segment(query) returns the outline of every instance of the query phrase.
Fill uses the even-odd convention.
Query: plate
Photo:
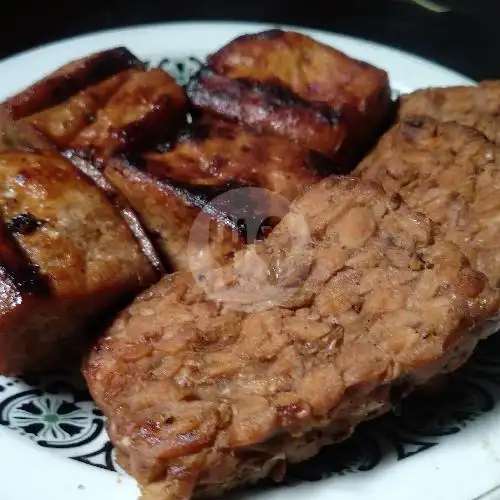
[[[312,500],[386,499],[389,491],[399,500],[436,499],[463,500],[500,498],[494,491],[500,484],[500,338],[493,337],[481,345],[471,361],[453,376],[445,393],[437,397],[431,394],[412,396],[401,405],[397,412],[360,427],[353,437],[344,443],[327,448],[317,457],[306,463],[291,467],[283,486],[248,490],[231,498],[259,500],[302,500],[305,495]],[[103,416],[91,401],[79,376],[52,374],[36,379],[0,378],[0,486],[1,500],[23,500],[34,498],[41,500],[137,500],[138,492],[135,482],[116,466],[113,449],[105,432]],[[183,83],[197,68],[200,60],[238,35],[276,27],[302,31],[357,58],[363,59],[388,70],[394,90],[404,92],[423,87],[473,83],[463,76],[417,57],[383,46],[353,38],[293,27],[257,24],[212,22],[165,24],[110,31],[71,39],[35,49],[0,62],[1,79],[0,98],[16,92],[60,65],[78,57],[113,46],[124,45],[153,65],[162,65]]]

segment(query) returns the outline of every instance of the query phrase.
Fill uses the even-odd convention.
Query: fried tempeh
[[[500,145],[500,81],[485,81],[475,86],[464,86],[422,89],[409,94],[403,95],[400,99],[399,116],[402,120],[415,116],[428,116],[444,122],[456,122],[463,125],[475,128],[484,134],[492,141]]]
[[[410,207],[423,213],[439,224],[445,238],[458,244],[474,265],[487,276],[494,287],[500,287],[500,147],[492,143],[476,130],[454,123],[445,123],[423,117],[414,117],[403,120],[384,136],[377,147],[356,169],[356,173],[366,179],[374,179],[381,183],[388,193],[399,193]]]
[[[284,476],[286,463],[301,461],[317,453],[322,446],[348,437],[358,423],[390,410],[392,388],[404,394],[438,374],[455,369],[469,356],[480,337],[494,331],[498,297],[482,274],[473,270],[459,248],[435,235],[431,220],[408,209],[397,196],[388,197],[377,184],[348,178],[329,178],[311,187],[266,240],[239,252],[223,273],[208,274],[197,284],[190,273],[177,273],[166,277],[142,295],[122,313],[93,350],[83,369],[92,395],[107,418],[109,434],[116,447],[120,463],[139,480],[144,500],[186,500],[192,497],[218,497],[228,490],[269,476],[278,481]]]
[[[208,58],[207,63],[191,80],[187,89],[191,101],[202,110],[250,125],[261,131],[284,136],[333,159],[347,171],[359,160],[387,125],[392,115],[392,106],[388,76],[384,71],[361,61],[355,60],[340,52],[299,33],[271,30],[265,32],[239,37]]]

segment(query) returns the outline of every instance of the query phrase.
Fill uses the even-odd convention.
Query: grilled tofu
[[[106,164],[104,174],[137,211],[174,269],[193,267],[200,268],[213,263],[220,264],[244,243],[259,236],[259,228],[263,222],[270,227],[286,213],[288,202],[292,200],[306,187],[334,170],[334,166],[327,160],[280,137],[261,135],[232,123],[219,120],[205,120],[190,127],[187,133],[183,133],[172,148],[165,152],[148,152],[135,159],[116,158]]]
[[[96,113],[94,122],[80,132],[70,143],[71,148],[88,155],[95,161],[101,161],[115,154],[148,144],[150,145],[169,138],[178,131],[185,118],[188,104],[185,92],[165,70],[158,69],[133,73],[109,100],[103,109]]]
[[[188,95],[195,106],[205,111],[247,124],[261,131],[281,135],[333,159],[347,171],[361,158],[382,131],[392,116],[392,106],[388,77],[385,71],[350,57],[299,33],[270,30],[262,33],[242,36],[236,39],[208,58],[207,63],[191,80],[187,88]]]
[[[15,120],[34,114],[44,109],[57,105],[86,88],[102,81],[120,72],[131,68],[144,69],[144,64],[125,48],[119,47],[113,49],[102,51],[68,63],[22,91],[6,100],[1,104]]]
[[[0,107],[0,151],[7,149],[23,149],[32,150],[36,148],[41,149],[48,148],[50,149],[54,147],[45,137],[32,127],[26,124],[21,120],[15,122],[6,110]]]
[[[61,103],[20,119],[19,122],[28,124],[60,149],[64,150],[70,146],[71,142],[81,131],[94,122],[97,114],[106,104],[111,97],[128,79],[133,74],[141,70],[131,69],[121,72],[103,81],[82,90]]]
[[[401,120],[415,116],[428,116],[444,122],[454,122],[477,129],[493,142],[500,144],[500,81],[485,81],[475,86],[464,86],[421,89],[409,94],[403,95],[400,99],[399,116]]]
[[[143,70],[131,69],[122,72],[100,83],[85,89],[58,105],[25,118],[24,121],[28,123],[61,149],[76,151],[81,156],[97,164],[114,154],[131,150],[140,146],[150,145],[166,140],[176,133],[184,122],[187,108],[187,98],[185,92],[168,73],[160,69]]]
[[[0,373],[10,375],[56,369],[80,352],[82,345],[92,337],[92,325],[112,308],[122,304],[157,279],[162,272],[143,251],[142,245],[116,206],[112,205],[104,192],[54,150],[35,151],[6,149],[0,152],[0,211],[2,218],[0,226],[1,279],[0,284],[3,290],[0,311]]]

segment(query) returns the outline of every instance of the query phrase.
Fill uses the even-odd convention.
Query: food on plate
[[[421,89],[401,97],[400,102],[399,114],[401,119],[419,115],[429,116],[445,122],[455,122],[475,128],[484,134],[493,142],[500,143],[500,81],[484,81],[477,85],[439,88]]]
[[[348,437],[358,423],[388,411],[395,394],[405,394],[439,374],[455,369],[467,359],[479,339],[493,330],[499,297],[482,274],[473,270],[459,248],[436,235],[431,220],[408,209],[397,195],[387,196],[377,183],[352,178],[330,177],[310,187],[266,239],[239,251],[223,272],[206,273],[205,279],[195,282],[191,273],[176,273],[165,277],[123,311],[91,352],[83,368],[92,396],[107,417],[109,433],[117,449],[119,462],[140,482],[144,500],[167,500],[218,496],[231,489],[269,476],[279,482],[288,462],[302,461],[317,453],[322,446]]]
[[[58,104],[74,95],[88,86],[93,85],[110,77],[119,72],[132,68],[144,69],[144,64],[140,61],[124,47],[118,47],[90,55],[68,63],[20,92],[4,101],[2,105],[15,120],[22,118]]]
[[[497,82],[446,89],[424,89],[399,98],[399,121],[364,158],[397,115],[386,72],[298,33],[272,30],[238,37],[210,56],[184,89],[164,69],[150,68],[125,48],[114,48],[71,62],[2,103],[0,121],[0,374],[16,375],[53,370],[93,346],[82,367],[93,398],[108,419],[108,429],[121,465],[138,480],[145,500],[186,500],[191,497],[212,497],[266,477],[281,481],[287,464],[308,459],[326,445],[347,438],[358,424],[390,410],[395,400],[461,366],[479,341],[498,328],[500,301],[500,195],[500,163]],[[362,160],[353,177],[343,177]]]
[[[141,74],[145,71],[138,69],[129,69],[120,72],[94,85],[85,87],[67,99],[53,106],[42,109],[42,110],[19,119],[17,123],[24,123],[28,124],[61,150],[68,148],[72,140],[84,129],[94,122],[97,114],[106,104],[113,94],[134,74]]]
[[[0,151],[7,149],[16,149],[53,148],[53,145],[49,142],[43,136],[30,126],[25,124],[21,121],[14,121],[6,110],[0,107]]]
[[[460,246],[476,268],[487,276],[494,287],[500,287],[500,147],[487,140],[483,134],[471,128],[455,123],[440,122],[428,117],[409,117],[404,119],[385,135],[374,150],[357,166],[356,173],[365,178],[379,181],[388,193],[399,193],[411,208],[423,213],[440,225],[444,237]]]
[[[188,102],[185,92],[167,72],[158,68],[132,74],[108,101],[103,109],[97,112],[94,122],[80,132],[72,141],[70,147],[77,150],[91,151],[94,158],[106,158],[113,154],[147,144],[151,145],[170,137],[178,131],[180,125],[184,123]]]
[[[188,95],[195,106],[207,112],[247,124],[261,131],[284,136],[304,146],[330,157],[347,171],[354,165],[374,142],[392,117],[393,104],[391,100],[389,82],[386,72],[367,63],[355,60],[336,50],[299,33],[271,30],[262,33],[240,36],[209,57],[206,64],[187,86]]]
[[[314,153],[279,137],[262,135],[227,121],[205,119],[187,128],[167,151],[149,151],[132,158],[115,158],[106,163],[103,173],[127,199],[140,216],[172,269],[199,269],[221,264],[245,243],[259,236],[258,231],[252,232],[248,225],[241,227],[240,222],[255,220],[257,226],[264,222],[271,227],[273,222],[268,216],[280,219],[286,212],[289,203],[309,185],[335,170],[335,165]],[[200,218],[206,218],[206,231]]]
[[[65,101],[22,119],[18,122],[30,126],[61,151],[81,169],[86,173],[89,165],[102,172],[102,177],[127,199],[140,217],[168,269],[199,268],[221,263],[246,241],[245,228],[237,227],[241,216],[266,219],[266,212],[281,216],[285,213],[283,201],[291,201],[306,186],[328,174],[340,171],[331,161],[318,154],[278,136],[265,135],[222,119],[195,116],[195,124],[187,124],[188,100],[184,89],[178,85],[168,73],[160,69],[143,69],[135,67],[120,72],[92,86],[85,87]],[[222,207],[215,207],[211,199],[239,187],[257,187],[270,191],[241,191]],[[201,210],[210,228],[202,237],[193,236],[192,225],[199,219]],[[282,197],[278,208],[272,206],[271,199]]]
[[[77,353],[84,343],[90,341],[94,323],[158,279],[161,270],[147,256],[142,245],[129,225],[132,219],[125,220],[117,206],[113,205],[103,192],[54,149],[35,150],[7,148],[0,152],[0,201],[2,244],[1,286],[3,290],[0,319],[0,373],[9,375],[54,370],[71,359],[71,353]]]
[[[37,114],[25,118],[25,120],[60,148],[73,150],[81,155],[98,163],[113,155],[145,145],[153,145],[174,135],[184,122],[188,104],[185,92],[165,70],[155,68],[147,70],[129,70],[119,73],[99,84],[83,90],[66,101],[52,108],[46,109]]]

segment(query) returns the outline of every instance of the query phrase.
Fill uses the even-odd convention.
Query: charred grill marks
[[[27,212],[15,216],[9,221],[6,222],[7,229],[11,232],[26,235],[32,233],[44,225],[46,221],[37,218],[32,213]]]
[[[106,79],[121,71],[131,68],[144,68],[143,64],[127,49],[122,46],[95,54],[81,60],[70,63],[16,95],[4,101],[3,105],[14,119],[19,119],[55,105],[59,104],[73,95],[87,87]]]
[[[216,83],[216,87],[209,91],[210,97],[219,101],[228,97],[239,98],[249,92],[260,100],[259,105],[271,112],[276,107],[289,107],[312,112],[316,115],[318,119],[331,126],[340,124],[343,116],[342,110],[330,107],[321,103],[315,103],[307,101],[295,93],[279,80],[272,82],[260,82],[247,78],[238,78],[232,79],[219,75],[208,66],[203,68],[191,79],[186,88],[189,96],[195,104],[203,106],[203,97],[198,95],[200,91],[202,95],[207,91],[203,89],[203,84],[209,81],[211,86]]]

